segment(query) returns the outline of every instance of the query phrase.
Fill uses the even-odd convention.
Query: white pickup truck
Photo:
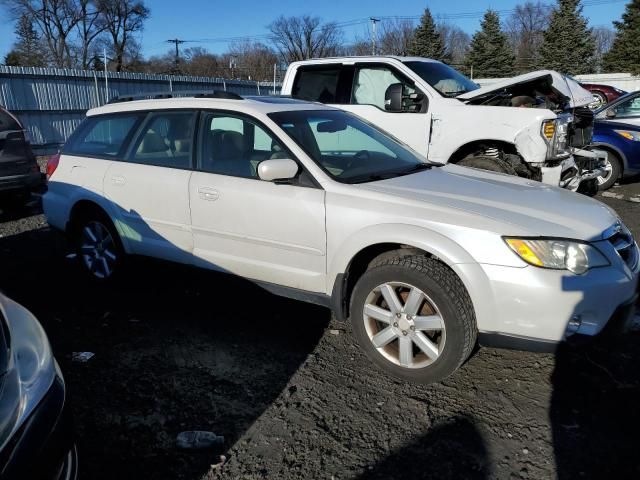
[[[604,174],[603,164],[607,153],[588,148],[592,138],[593,114],[587,105],[593,101],[592,95],[573,80],[553,71],[536,71],[481,87],[451,67],[438,61],[415,57],[372,56],[316,59],[292,63],[287,70],[282,89],[282,95],[329,104],[354,113],[389,132],[433,162],[451,163],[516,175],[588,194],[595,194],[597,190],[597,177]]]

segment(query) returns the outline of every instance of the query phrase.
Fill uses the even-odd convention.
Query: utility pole
[[[178,74],[180,73],[179,64],[179,45],[186,42],[184,41],[186,40],[181,40],[177,38],[173,39],[166,40],[167,43],[174,43],[175,45],[175,56],[173,72],[174,74]]]
[[[377,23],[381,20],[378,18],[370,17],[370,21],[372,22],[372,55],[376,56],[377,32]]]

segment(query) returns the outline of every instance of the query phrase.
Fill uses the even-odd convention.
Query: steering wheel
[[[362,161],[368,161],[370,158],[370,154],[368,150],[361,150],[357,152],[350,159],[347,164],[347,169],[351,169],[351,168],[355,163],[359,163]]]

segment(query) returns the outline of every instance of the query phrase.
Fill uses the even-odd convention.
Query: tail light
[[[55,154],[51,156],[50,156],[47,162],[46,170],[47,180],[50,179],[53,174],[57,168],[59,164],[60,158],[60,154],[59,152]]]

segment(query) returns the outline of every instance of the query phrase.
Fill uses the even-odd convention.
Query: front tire
[[[92,279],[98,281],[106,281],[111,279],[119,273],[123,267],[125,253],[116,229],[107,215],[97,211],[84,214],[74,222],[72,234],[75,250],[80,268]]]
[[[458,369],[471,353],[476,343],[477,331],[472,303],[464,286],[456,274],[439,261],[425,256],[415,255],[384,260],[371,266],[356,283],[351,300],[351,318],[356,339],[369,358],[383,370],[403,380],[418,383],[430,383],[440,381]]]

